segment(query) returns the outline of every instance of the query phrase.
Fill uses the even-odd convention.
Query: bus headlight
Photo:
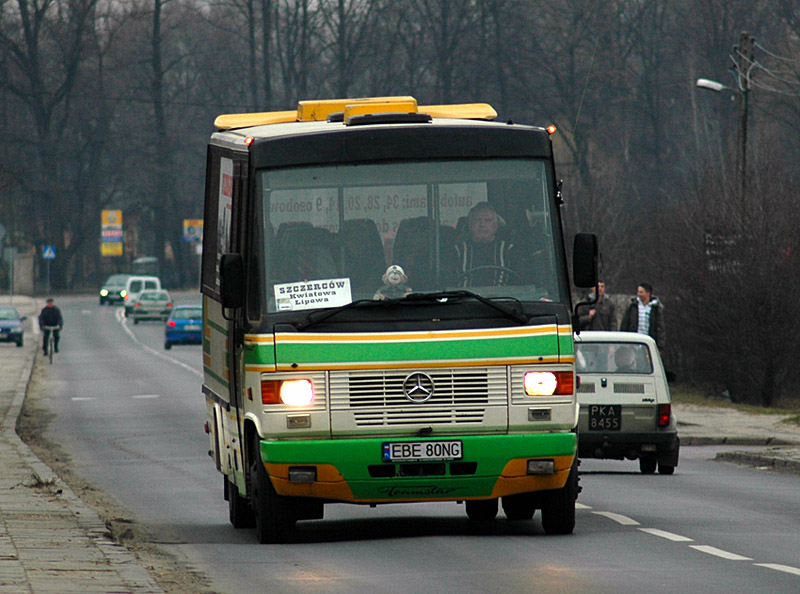
[[[572,372],[565,372],[533,371],[524,373],[523,384],[526,395],[533,396],[572,395],[574,390],[574,376]]]
[[[281,382],[279,393],[280,400],[288,406],[295,406],[300,407],[310,405],[314,400],[313,387],[311,381],[304,379],[290,380]]]

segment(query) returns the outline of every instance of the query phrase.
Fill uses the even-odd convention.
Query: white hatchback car
[[[577,394],[580,407],[578,429],[579,457],[639,460],[640,472],[648,474],[658,471],[662,474],[672,474],[678,464],[679,444],[675,419],[671,409],[671,398],[665,370],[654,340],[648,336],[630,332],[583,331],[575,335],[576,369],[579,379]]]

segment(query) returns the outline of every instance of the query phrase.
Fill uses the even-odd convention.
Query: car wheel
[[[639,464],[640,470],[643,474],[651,474],[655,473],[657,465],[657,460],[655,456],[641,456],[639,460]]]
[[[547,493],[546,500],[543,504],[541,509],[543,529],[547,535],[561,535],[570,534],[574,531],[576,502],[579,490],[578,465],[577,459],[573,463],[566,483],[563,488]]]
[[[250,528],[255,525],[255,519],[251,508],[247,499],[240,496],[237,486],[229,481],[227,477],[223,477],[225,485],[225,496],[228,501],[229,507],[229,521],[235,529]]]
[[[674,474],[675,468],[675,466],[660,464],[659,462],[658,466],[658,470],[659,474],[667,475],[671,475]]]
[[[285,497],[278,495],[275,491],[260,456],[259,439],[256,433],[250,449],[250,460],[248,469],[252,488],[252,498],[257,540],[260,544],[285,542],[296,522],[290,501]]]
[[[172,347],[172,343],[168,341],[164,343],[164,346],[165,350],[170,350]]]
[[[23,337],[20,337],[16,342],[17,347],[22,347],[23,345],[23,341],[24,341]]]
[[[491,521],[495,519],[498,511],[498,499],[481,500],[469,500],[465,502],[467,515],[471,521]]]
[[[502,507],[507,519],[515,521],[531,520],[537,508],[537,502],[535,494],[531,493],[524,493],[502,497]]]
[[[139,319],[135,317],[134,316],[134,320],[133,320],[135,325],[137,325],[139,323]]]

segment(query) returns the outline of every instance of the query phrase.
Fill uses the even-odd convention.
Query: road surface
[[[257,545],[253,531],[233,529],[228,522],[222,480],[208,455],[200,346],[177,346],[165,351],[162,323],[131,324],[117,307],[99,307],[94,297],[58,299],[66,320],[60,355],[49,372],[51,390],[47,402],[56,414],[47,436],[71,454],[74,471],[118,502],[161,546],[197,569],[217,592],[323,593],[522,592],[596,593],[685,592],[800,592],[800,478],[712,461],[718,448],[683,448],[675,476],[640,475],[637,462],[584,461],[581,467],[581,492],[575,534],[561,537],[544,536],[538,515],[530,522],[506,522],[501,510],[495,523],[469,523],[463,505],[449,504],[377,506],[327,505],[325,521],[299,522],[295,541],[282,545]],[[200,303],[199,294],[185,294],[175,299],[180,303]]]

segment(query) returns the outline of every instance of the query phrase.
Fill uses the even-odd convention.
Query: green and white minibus
[[[298,521],[322,518],[326,503],[375,504],[402,502],[462,502],[470,519],[487,521],[496,517],[499,505],[510,520],[531,520],[538,509],[546,534],[572,533],[578,489],[575,430],[578,418],[570,283],[560,215],[560,185],[555,176],[550,129],[495,121],[496,112],[487,104],[419,106],[412,96],[299,102],[297,111],[220,115],[208,147],[202,265],[204,390],[211,458],[223,476],[231,523],[236,527],[255,526],[259,542],[282,542],[290,537]],[[574,285],[587,288],[596,282],[597,242],[593,235],[577,234],[573,254]],[[489,221],[481,231],[477,212]]]

